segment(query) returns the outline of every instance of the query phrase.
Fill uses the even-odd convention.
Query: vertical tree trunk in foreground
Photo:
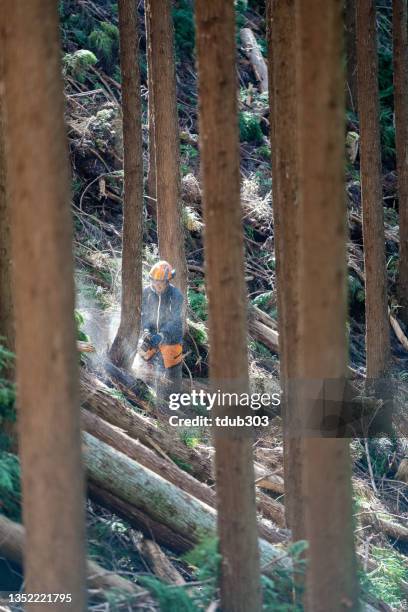
[[[170,262],[177,272],[174,283],[185,295],[187,284],[187,269],[185,253],[185,244],[180,195],[180,159],[174,51],[173,28],[170,0],[146,0],[146,17],[149,21],[148,31],[150,35],[148,52],[151,56],[151,79],[153,94],[156,159],[157,207],[159,250],[161,258]]]
[[[152,78],[152,66],[151,47],[148,43],[150,39],[150,30],[149,21],[147,13],[147,7],[145,7],[145,19],[146,45],[147,66],[148,80],[148,163],[147,186],[147,192],[148,198],[147,203],[147,207],[151,215],[155,217],[157,222],[156,181],[156,161],[155,138],[154,111],[153,89]]]
[[[4,344],[9,350],[14,350],[14,333],[13,308],[11,278],[11,255],[10,224],[7,197],[6,172],[5,135],[4,79],[4,36],[2,30],[0,33],[0,344]]]
[[[119,0],[120,59],[122,80],[123,135],[124,147],[124,200],[123,231],[121,316],[120,326],[110,351],[110,358],[115,365],[128,369],[131,365],[136,354],[140,323],[142,291],[143,187],[143,166],[141,120],[140,75],[138,57],[138,40],[136,6],[134,0]]]
[[[22,471],[23,517],[27,535],[25,549],[25,588],[27,593],[72,593],[72,609],[85,611],[84,483],[81,456],[77,360],[74,317],[74,291],[68,160],[64,120],[63,85],[61,76],[59,28],[57,6],[53,0],[14,0],[3,3],[7,9],[6,56],[5,60],[7,128],[6,139],[8,151],[15,305],[19,434]],[[32,603],[29,610],[50,610],[50,603]],[[67,604],[53,603],[52,610],[66,609]]]
[[[393,0],[393,52],[394,74],[394,98],[395,120],[396,154],[398,182],[399,218],[399,277],[398,281],[399,298],[403,307],[401,313],[404,320],[408,324],[408,44],[407,21],[407,0]]]
[[[360,165],[363,218],[364,263],[365,267],[366,368],[367,379],[378,379],[386,376],[390,360],[390,335],[388,318],[386,265],[383,209],[379,114],[378,69],[375,4],[373,0],[356,0],[356,20],[358,71],[358,102],[360,125]]]
[[[356,15],[355,6],[356,0],[346,0],[344,9],[345,13],[345,42],[346,64],[347,68],[346,75],[346,96],[347,108],[356,113],[358,108],[357,77],[357,57],[356,34]]]
[[[297,68],[299,117],[298,125],[300,221],[299,230],[299,308],[300,312],[299,361],[302,394],[299,398],[306,422],[303,441],[303,499],[309,562],[306,580],[306,608],[315,612],[339,612],[345,609],[358,610],[358,585],[353,538],[351,476],[348,439],[319,437],[322,415],[332,415],[341,410],[347,359],[346,324],[346,209],[344,191],[344,79],[342,67],[342,0],[313,0],[307,4],[297,0],[297,16],[298,64]],[[317,395],[324,383],[332,393],[329,401],[317,400]]]
[[[213,388],[229,392],[244,393],[248,386],[246,295],[244,275],[243,233],[241,217],[237,107],[237,87],[235,74],[235,17],[233,0],[197,0],[196,7],[198,71],[199,79],[199,110],[205,230],[205,254],[209,317],[210,351],[210,375]],[[222,608],[227,612],[255,612],[261,609],[259,558],[256,531],[256,518],[251,434],[238,427],[228,427],[228,431],[214,431],[218,521],[218,531],[222,558],[221,581]],[[234,417],[243,413],[239,406],[226,407],[218,406],[212,417],[227,414]]]
[[[268,6],[268,42],[269,96],[271,112],[271,135],[274,231],[278,296],[279,344],[281,385],[283,392],[284,462],[285,472],[285,504],[286,518],[294,539],[301,539],[304,535],[302,528],[302,505],[299,501],[299,492],[301,488],[301,439],[294,434],[299,431],[296,412],[297,404],[294,398],[294,381],[297,375],[298,307],[297,266],[298,228],[296,120],[297,122],[295,63],[295,0],[270,0]]]

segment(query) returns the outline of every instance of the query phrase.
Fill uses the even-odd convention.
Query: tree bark
[[[396,155],[398,183],[399,218],[399,235],[400,239],[399,254],[399,271],[398,284],[399,298],[402,306],[401,315],[405,323],[408,323],[408,61],[407,0],[393,0],[393,54],[394,76],[394,99],[395,121]]]
[[[85,583],[85,540],[84,483],[81,457],[77,354],[75,340],[73,267],[68,154],[64,121],[63,85],[61,76],[59,27],[57,5],[53,0],[14,1],[4,2],[6,13],[5,95],[7,119],[8,176],[10,189],[12,243],[15,306],[19,435],[22,476],[23,516],[26,531],[25,560],[25,589],[32,593],[71,593],[75,610],[86,610]],[[47,610],[50,604],[41,603],[30,606],[34,610]],[[46,350],[41,349],[46,331],[50,331]],[[65,604],[54,604],[54,609],[66,609]]]
[[[138,56],[139,38],[137,28],[136,6],[133,0],[119,0],[120,60],[122,84],[123,135],[124,149],[124,190],[123,223],[122,277],[121,316],[119,328],[109,353],[110,358],[116,366],[130,369],[136,353],[140,326],[142,290],[143,186],[143,165],[142,142],[140,84],[140,74]]]
[[[205,0],[198,0],[196,4],[197,48],[199,87],[199,115],[201,164],[205,229],[204,239],[209,319],[210,357],[210,377],[213,388],[231,392],[244,392],[248,386],[247,326],[247,307],[244,266],[243,232],[241,218],[240,191],[235,52],[234,1],[215,0],[210,3]],[[219,539],[222,558],[221,577],[221,600],[223,609],[236,612],[261,609],[260,574],[257,534],[252,447],[252,435],[237,427],[222,433],[216,430],[214,435]],[[215,416],[244,414],[241,406],[223,407],[219,405],[214,411]]]
[[[298,304],[297,260],[298,242],[297,153],[296,142],[296,130],[297,112],[296,108],[295,15],[295,0],[271,0],[268,7],[268,58],[270,87],[269,92],[270,106],[272,110],[271,129],[273,204],[278,306],[279,338],[276,333],[276,340],[279,344],[281,386],[283,390],[282,409],[284,436],[284,463],[286,490],[285,495],[286,517],[294,539],[302,539],[304,535],[302,508],[302,504],[298,503],[298,496],[301,489],[301,440],[293,433],[299,430],[298,403],[295,398],[293,380],[297,379]]]
[[[148,84],[148,162],[147,185],[147,193],[148,197],[147,204],[147,208],[151,215],[157,223],[157,194],[156,183],[157,179],[156,174],[156,155],[155,136],[154,113],[153,85],[152,80],[152,50],[149,44],[150,36],[150,26],[146,6],[145,9],[145,21],[146,43],[147,66]]]
[[[11,280],[11,249],[10,224],[7,193],[6,176],[5,128],[4,81],[4,25],[2,25],[0,32],[0,342],[4,344],[10,350],[14,351],[15,345],[13,311],[12,287]]]
[[[177,272],[173,282],[186,296],[187,282],[187,268],[185,252],[185,243],[180,194],[181,185],[180,176],[180,152],[174,52],[173,29],[170,0],[146,0],[145,7],[148,23],[148,53],[151,57],[151,81],[153,94],[156,161],[157,209],[159,250],[161,258],[170,262]]]
[[[358,100],[360,124],[360,166],[363,221],[364,263],[365,270],[366,350],[366,370],[368,379],[378,379],[385,378],[389,368],[390,358],[390,335],[387,305],[387,287],[382,187],[379,115],[378,70],[375,4],[373,0],[356,0],[357,57],[358,61]]]
[[[347,108],[357,114],[358,108],[357,75],[357,55],[356,32],[356,0],[345,0],[345,5],[344,9],[345,13],[344,17],[345,27],[345,42],[346,64],[346,100]]]
[[[299,373],[302,384],[298,394],[303,421],[302,486],[306,538],[309,542],[306,584],[306,606],[314,612],[341,612],[346,604],[350,609],[359,610],[358,587],[353,537],[351,474],[348,439],[336,438],[338,413],[342,407],[342,394],[347,368],[346,322],[347,318],[346,281],[346,209],[344,193],[344,77],[342,67],[342,0],[314,0],[306,4],[298,0],[296,5],[298,118],[300,215],[299,270]],[[333,415],[336,424],[322,439],[322,419],[326,414]],[[327,402],[320,394],[327,386],[331,392]]]

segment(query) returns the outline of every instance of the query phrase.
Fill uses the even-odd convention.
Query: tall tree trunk
[[[356,16],[358,75],[358,101],[360,125],[360,165],[363,218],[363,232],[365,277],[366,345],[367,379],[379,379],[385,377],[390,364],[390,335],[388,319],[384,224],[383,212],[379,114],[378,69],[376,26],[376,14],[374,0],[356,0]]]
[[[25,588],[28,593],[71,593],[75,610],[85,610],[85,551],[84,484],[81,456],[77,355],[75,340],[73,267],[68,154],[64,121],[63,85],[61,76],[59,27],[57,5],[53,0],[15,0],[4,2],[7,9],[5,72],[6,94],[8,173],[10,196],[15,308],[20,450],[22,469],[23,518],[26,529],[25,564]],[[32,610],[49,610],[49,603],[30,604]],[[53,609],[66,609],[66,604],[53,603]],[[44,345],[44,333],[49,337],[46,350],[38,349]]]
[[[280,368],[281,385],[284,392],[283,403],[285,491],[286,518],[294,539],[304,538],[302,523],[302,504],[298,503],[298,498],[301,487],[301,439],[295,436],[295,431],[299,431],[296,410],[298,405],[294,397],[294,388],[293,381],[297,376],[298,306],[297,268],[298,230],[296,116],[295,35],[295,0],[270,0],[268,7],[268,41],[269,95],[271,112],[271,144],[273,168],[273,204],[278,300]]]
[[[236,71],[235,60],[234,0],[197,0],[196,7],[198,71],[199,79],[199,110],[205,230],[205,252],[210,338],[210,377],[213,388],[229,392],[244,392],[248,386],[247,330],[246,312],[247,308],[244,273],[243,233],[241,220]],[[222,558],[221,581],[221,597],[223,609],[234,612],[261,609],[259,556],[257,543],[253,461],[251,435],[242,428],[229,427],[223,434],[215,429],[217,507],[218,511],[218,531]],[[236,416],[243,413],[241,406],[226,407],[217,406],[216,415]]]
[[[123,136],[124,146],[124,204],[123,227],[122,274],[121,318],[119,328],[109,354],[112,361],[115,365],[129,369],[136,354],[140,323],[142,292],[143,184],[143,166],[141,120],[140,75],[138,56],[138,40],[136,6],[133,0],[119,0],[120,59],[122,82]]]
[[[347,68],[346,75],[346,102],[347,108],[357,113],[358,105],[357,80],[357,57],[356,34],[356,19],[355,6],[356,0],[345,0],[344,14],[345,30],[345,42],[346,64]]]
[[[344,193],[344,77],[342,67],[342,0],[313,0],[307,4],[297,0],[297,22],[298,60],[297,70],[299,117],[298,127],[299,157],[300,236],[299,245],[299,372],[302,385],[298,396],[306,423],[303,433],[303,474],[302,479],[306,538],[309,542],[309,562],[307,574],[307,608],[314,612],[341,611],[346,605],[353,610],[358,610],[358,586],[353,538],[351,477],[348,440],[336,437],[337,411],[341,410],[347,359],[346,324],[346,209]],[[321,438],[322,419],[327,413],[335,422],[332,437]],[[321,392],[328,386],[332,394],[327,401],[320,399]]]
[[[147,185],[147,193],[148,197],[147,204],[147,208],[151,215],[157,220],[157,203],[156,199],[157,195],[156,184],[156,159],[155,136],[154,113],[153,87],[152,80],[152,52],[151,45],[148,44],[150,39],[150,27],[147,12],[147,8],[145,5],[145,20],[146,42],[147,69],[148,79],[148,162]]]
[[[173,282],[185,295],[187,286],[187,269],[185,251],[185,243],[180,194],[180,158],[174,51],[173,26],[170,0],[146,0],[146,17],[149,21],[148,33],[151,37],[148,41],[148,53],[151,57],[151,80],[153,95],[156,162],[157,208],[159,249],[161,259],[168,260],[178,272]]]
[[[407,0],[393,0],[393,52],[394,74],[394,99],[396,138],[396,153],[398,184],[399,216],[399,240],[400,250],[398,287],[399,291],[399,298],[403,307],[401,313],[405,322],[408,323],[408,45],[407,22]]]
[[[5,139],[5,115],[3,86],[4,82],[4,31],[0,32],[0,343],[5,344],[8,349],[13,350],[15,345],[14,334],[13,309],[11,278],[11,254],[10,223],[7,197]]]

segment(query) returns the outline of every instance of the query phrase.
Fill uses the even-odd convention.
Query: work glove
[[[141,337],[139,345],[141,350],[146,351],[151,347],[151,335],[152,335],[148,329],[144,329]]]
[[[153,334],[150,338],[150,345],[154,348],[158,347],[159,345],[163,340],[163,335],[160,333],[156,333],[158,334]]]

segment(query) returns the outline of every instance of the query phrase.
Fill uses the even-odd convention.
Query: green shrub
[[[271,305],[274,304],[274,291],[270,290],[260,294],[252,299],[252,304],[255,306],[268,313],[270,312]]]
[[[207,301],[205,294],[196,291],[188,288],[188,301],[189,305],[197,318],[201,321],[206,321],[208,316]]]
[[[65,54],[63,58],[63,68],[64,74],[72,77],[82,83],[85,81],[89,68],[97,63],[97,58],[91,51],[84,49],[80,49],[80,50],[70,53]]]
[[[109,72],[113,69],[118,62],[119,44],[119,31],[116,25],[106,22],[100,22],[98,27],[89,34],[88,39],[88,43],[90,47],[101,61],[105,69]]]
[[[247,111],[241,111],[239,114],[239,126],[240,142],[249,142],[259,144],[263,143],[263,137],[258,116],[251,113]]]
[[[362,584],[363,590],[370,592],[390,606],[396,609],[401,610],[401,602],[407,598],[401,588],[402,581],[408,582],[408,568],[405,557],[398,553],[394,550],[377,547],[372,547],[372,556],[378,565],[377,569],[367,574],[362,574]]]
[[[17,456],[9,452],[11,442],[9,436],[3,432],[0,435],[0,513],[3,513],[10,518],[17,521],[21,519],[21,499],[20,476],[20,467],[19,460]],[[14,355],[0,344],[0,431],[6,423],[13,423],[16,419],[15,404],[16,394],[15,385],[5,378],[4,372],[11,366],[14,360]]]
[[[84,319],[82,315],[79,311],[75,310],[74,315],[77,333],[77,340],[87,342],[89,342],[89,337],[83,332],[82,328],[84,324]]]
[[[357,276],[353,276],[352,274],[348,274],[348,279],[349,287],[348,285],[349,295],[349,299],[350,303],[356,302],[360,303],[364,303],[365,299],[365,295],[364,288],[360,280]]]
[[[195,45],[195,28],[192,5],[188,0],[176,0],[172,12],[174,26],[175,38],[176,58],[180,59],[183,54],[189,57],[192,57]]]
[[[0,449],[0,513],[4,514],[12,520],[17,521],[21,521],[21,495],[20,472],[20,464],[19,459],[16,455]]]

